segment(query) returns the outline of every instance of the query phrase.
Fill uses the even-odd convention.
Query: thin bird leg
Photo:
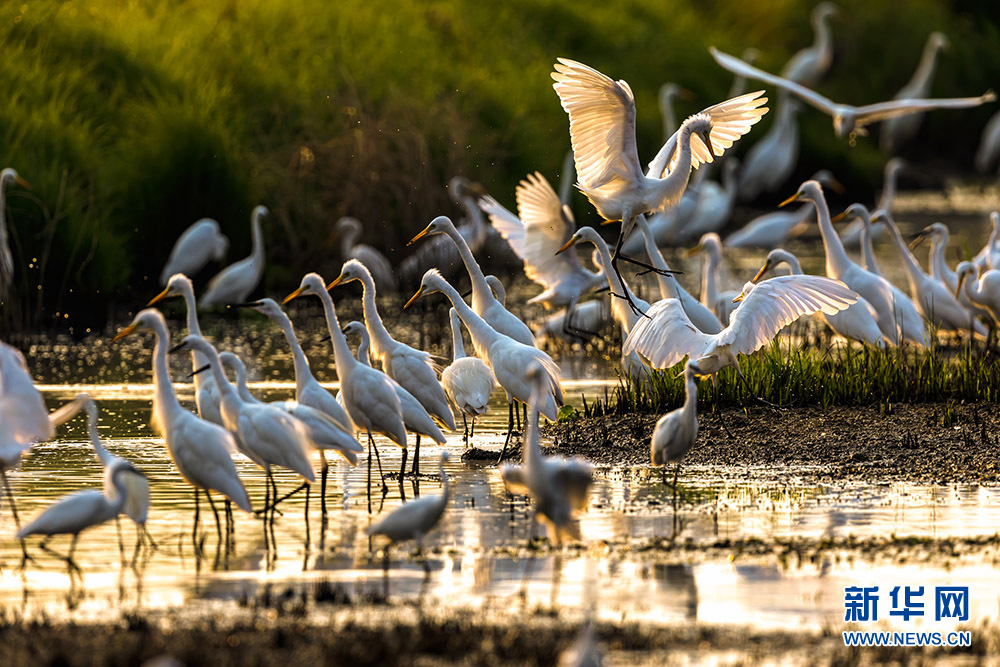
[[[79,533],[73,535],[68,555],[66,559],[67,564],[71,569],[76,571],[81,582],[83,578],[83,571],[73,558],[79,537]]]
[[[17,531],[20,532],[21,526],[13,494],[8,479],[2,466],[0,466],[0,477],[9,502]],[[20,543],[22,554],[21,568],[23,569],[28,561],[35,561],[28,553],[26,547],[25,540],[21,538]]]
[[[114,519],[116,527],[116,531],[118,539],[118,543],[121,560],[123,564],[125,561],[124,543],[123,540],[122,535],[119,515],[116,515]]]
[[[383,495],[388,492],[388,488],[385,482],[385,476],[381,465],[380,456],[377,447],[373,438],[369,430],[368,437],[370,447],[370,451],[374,451],[378,465],[381,478]],[[369,459],[369,465],[370,463],[370,457]]]
[[[311,491],[311,487],[306,489],[306,493],[304,513],[306,538],[305,541],[305,549],[307,553],[310,547],[311,537],[310,533],[309,510],[309,504]]]
[[[310,486],[308,482],[303,482],[300,486],[289,492],[269,505],[265,505],[264,509],[254,512],[258,515],[276,510],[277,505],[287,499],[303,490],[308,490],[309,486]],[[275,487],[275,498],[276,496],[276,485]],[[281,514],[280,511],[277,513]],[[273,477],[272,480],[273,485]]]
[[[737,375],[744,387],[751,396],[760,403],[772,408],[778,408],[780,406],[770,402],[756,395],[752,390],[748,382],[742,372],[738,365],[737,367],[736,365]]]
[[[150,548],[154,550],[158,548],[158,544],[154,540],[146,525],[141,523],[140,527],[145,541],[148,542]]]
[[[195,487],[195,507],[194,526],[192,536],[192,540],[196,557],[198,557],[200,552],[197,535],[198,525],[199,521],[200,507],[199,490]]]
[[[514,409],[515,428],[520,432],[521,430],[521,423],[520,412],[519,407],[516,402],[513,403]]]
[[[415,452],[412,465],[411,472],[412,475],[415,476],[419,475],[419,465],[420,445],[421,437],[419,433],[416,436],[416,441]]]
[[[265,482],[265,497],[264,508],[256,513],[262,517],[262,527],[264,532],[265,542],[265,550],[270,552],[270,546],[267,525],[267,516],[270,498],[270,485]]]
[[[320,453],[322,461],[321,478],[321,516],[326,518],[327,514],[326,493],[327,480],[329,468],[329,464],[326,459],[325,453],[321,451]]]
[[[471,427],[469,433],[469,437],[472,438],[474,437],[474,432],[476,416],[477,415],[473,415],[472,418],[471,423]]]
[[[463,424],[464,430],[464,434],[463,439],[465,443],[467,448],[469,443],[469,431],[468,424],[465,412],[462,411]]]
[[[624,239],[624,222],[623,225],[623,230],[618,239],[612,259],[612,268],[622,285],[626,284],[618,265],[618,260],[622,258],[621,249]],[[639,316],[648,317],[637,305],[628,293],[628,290],[624,290],[626,294],[616,294],[612,289],[610,292],[613,297],[625,299],[634,313]]]
[[[568,336],[578,338],[581,342],[585,342],[590,338],[598,336],[598,332],[589,330],[575,326],[572,322],[572,316],[576,313],[577,305],[577,301],[575,298],[567,308],[566,313],[563,319],[563,333]]]
[[[212,509],[216,525],[218,545],[221,547],[223,541],[221,524],[219,514],[209,491],[206,488],[205,494]]]
[[[513,399],[509,399],[509,411],[508,428],[503,448],[497,461],[497,465],[502,461],[506,453],[508,445],[512,435],[514,418],[513,420],[514,406]]]

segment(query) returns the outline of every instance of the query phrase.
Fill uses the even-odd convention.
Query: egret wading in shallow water
[[[221,232],[218,221],[210,218],[204,218],[195,222],[179,236],[172,249],[168,260],[161,273],[160,284],[166,286],[170,277],[176,274],[195,275],[210,261],[223,261],[229,246],[228,238]]]
[[[381,361],[384,372],[417,399],[426,411],[448,429],[454,431],[456,427],[455,420],[431,359],[431,354],[395,340],[387,330],[378,312],[375,299],[375,284],[366,267],[357,260],[350,260],[343,265],[341,273],[326,289],[330,290],[340,284],[358,280],[363,286],[363,308],[365,323],[371,338],[372,352]],[[411,474],[419,474],[420,432],[418,430]]]
[[[577,185],[607,222],[622,220],[622,225],[613,258],[613,271],[621,278],[618,262],[623,242],[632,232],[635,216],[654,211],[672,209],[678,205],[687,186],[691,171],[719,156],[754,125],[767,110],[761,91],[744,95],[708,108],[684,121],[651,162],[646,173],[641,170],[636,142],[634,97],[630,88],[624,80],[616,82],[600,72],[579,62],[560,58],[555,65],[553,86],[570,121],[570,133],[577,173]],[[626,298],[633,309],[638,308],[627,295],[619,295]],[[653,267],[637,261],[648,270]]]
[[[142,328],[154,332],[153,372],[154,390],[152,424],[155,430],[162,435],[171,458],[184,479],[195,489],[195,517],[192,537],[196,553],[200,552],[197,534],[199,515],[199,490],[203,490],[213,510],[220,546],[222,541],[222,530],[217,510],[211,496],[211,491],[219,492],[247,513],[253,511],[248,495],[238,475],[230,453],[236,451],[236,444],[232,435],[223,427],[200,418],[182,407],[177,399],[169,374],[167,359],[169,332],[163,315],[156,309],[148,308],[138,312],[132,322],[114,337],[115,342]]]
[[[366,529],[366,534],[370,536],[380,535],[386,537],[394,544],[412,539],[416,541],[419,552],[423,549],[423,538],[438,522],[446,509],[450,496],[450,482],[443,465],[450,459],[447,451],[443,451],[439,463],[439,475],[443,488],[441,495],[426,496],[406,502]]]
[[[20,465],[21,457],[35,442],[51,439],[54,435],[54,426],[45,407],[43,398],[31,379],[24,356],[19,350],[0,341],[0,477],[17,529],[21,528],[15,500],[6,474],[7,470],[16,470]],[[22,539],[21,545],[24,562],[29,558]]]
[[[468,444],[470,435],[474,435],[475,421],[476,417],[486,413],[490,396],[495,385],[495,380],[489,366],[479,358],[465,355],[461,321],[455,309],[451,307],[449,314],[453,343],[453,362],[442,371],[441,380],[446,393],[452,402],[462,414],[464,430],[464,440]],[[472,428],[471,433],[466,419],[467,415],[472,417]]]
[[[995,92],[989,91],[978,97],[925,99],[899,99],[861,106],[837,103],[805,86],[788,79],[773,75],[746,63],[713,47],[709,47],[709,51],[718,64],[728,71],[783,89],[795,95],[808,104],[832,117],[834,131],[838,137],[868,134],[865,126],[893,118],[938,109],[961,109],[975,107],[996,100]]]
[[[200,300],[199,307],[203,308],[220,307],[235,303],[245,302],[257,286],[263,274],[265,259],[263,235],[261,227],[262,221],[269,213],[265,206],[256,206],[252,213],[251,221],[252,251],[251,255],[225,268],[212,278]]]
[[[70,569],[71,575],[75,571],[82,578],[82,570],[73,559],[79,535],[84,530],[116,518],[123,510],[129,497],[127,478],[131,476],[145,477],[142,473],[127,463],[115,468],[111,474],[111,483],[115,493],[110,495],[98,490],[84,490],[65,496],[50,506],[17,533],[16,537],[21,540],[32,535],[44,535],[45,537],[40,546],[43,550],[50,551],[47,547],[48,538],[55,535],[68,534],[73,536],[68,556],[63,557]]]
[[[338,220],[335,226],[334,234],[340,237],[341,260],[345,262],[353,258],[364,264],[371,274],[378,290],[385,292],[395,292],[398,288],[398,283],[390,261],[382,253],[372,246],[365,244],[357,244],[356,241],[361,237],[362,225],[360,221],[352,217],[343,217]]]
[[[696,442],[699,428],[697,409],[697,389],[696,378],[701,372],[696,362],[689,359],[683,373],[685,385],[685,401],[681,407],[665,414],[656,422],[650,443],[651,465],[656,466],[664,466],[669,463],[675,463],[674,477],[672,486],[674,493],[674,518],[677,519],[676,506],[678,488],[677,484],[681,462]]]
[[[103,483],[105,496],[112,501],[116,499],[117,492],[113,479],[115,473],[118,469],[125,468],[131,473],[122,477],[122,484],[126,492],[126,497],[122,510],[136,525],[137,542],[136,547],[137,552],[147,538],[152,546],[156,547],[146,527],[150,503],[149,483],[145,475],[128,461],[110,453],[101,441],[97,430],[98,416],[97,406],[88,394],[80,393],[71,401],[52,413],[50,417],[54,425],[61,425],[73,418],[82,410],[87,414],[88,434],[98,460],[104,468]],[[117,524],[118,518],[116,514],[115,519]]]
[[[504,457],[514,426],[514,400],[527,404],[532,394],[532,385],[525,379],[524,370],[533,360],[543,368],[547,379],[546,390],[537,402],[537,409],[550,420],[555,421],[559,407],[565,403],[559,379],[559,368],[548,354],[532,346],[525,345],[495,330],[466,304],[457,290],[446,281],[438,271],[431,269],[424,276],[419,289],[409,300],[404,307],[408,307],[422,295],[441,293],[447,297],[469,331],[478,356],[489,364],[497,381],[506,392],[509,405],[508,428],[500,460]]]
[[[0,302],[6,300],[12,289],[14,270],[14,263],[9,243],[6,213],[6,188],[14,183],[23,188],[30,189],[30,185],[12,168],[5,168],[0,173]]]
[[[781,210],[771,211],[755,218],[738,230],[725,238],[723,244],[727,248],[744,248],[753,247],[767,250],[784,245],[788,240],[799,236],[807,231],[811,225],[810,217],[814,215],[814,208],[805,202],[795,211]],[[828,170],[820,170],[810,178],[819,182],[825,187],[829,187],[838,193],[844,193],[844,188]]]
[[[339,395],[351,420],[356,427],[366,432],[369,447],[368,456],[368,486],[370,499],[371,473],[371,455],[373,450],[379,463],[383,494],[388,492],[372,433],[382,433],[403,450],[407,447],[406,432],[400,400],[389,378],[384,374],[359,363],[353,356],[338,321],[335,307],[322,277],[316,273],[308,273],[301,279],[300,287],[284,298],[284,304],[302,295],[316,295],[322,303],[334,353],[335,361],[341,388]],[[402,468],[399,482],[402,484]]]

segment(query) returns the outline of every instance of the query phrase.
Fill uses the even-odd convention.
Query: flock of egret
[[[965,108],[991,101],[994,95],[955,99],[926,99],[934,57],[948,40],[934,33],[914,80],[894,100],[859,107],[835,103],[813,90],[831,63],[830,3],[822,3],[815,12],[816,44],[796,55],[778,77],[712,48],[716,62],[737,75],[733,97],[692,115],[674,129],[670,99],[683,93],[674,86],[662,96],[668,137],[644,171],[638,157],[633,90],[587,65],[560,57],[552,74],[554,91],[567,114],[576,184],[606,223],[622,222],[613,248],[591,226],[576,229],[565,175],[558,193],[540,173],[529,174],[516,189],[517,214],[463,181],[452,182],[453,192],[466,207],[468,219],[459,226],[440,215],[411,239],[420,249],[398,272],[375,248],[358,243],[363,227],[348,217],[335,225],[345,262],[332,282],[309,272],[282,303],[311,294],[321,300],[339,382],[336,395],[316,381],[288,314],[270,297],[251,301],[264,268],[263,205],[251,217],[252,254],[215,275],[198,301],[190,276],[224,255],[229,244],[214,221],[201,219],[179,237],[161,277],[164,288],[114,339],[142,332],[153,334],[153,421],[178,471],[195,495],[194,549],[199,549],[197,513],[202,492],[213,511],[219,543],[233,530],[229,505],[251,513],[251,502],[232,458],[241,453],[265,471],[265,535],[279,499],[271,469],[284,467],[301,477],[308,507],[315,451],[320,463],[322,511],[331,452],[353,467],[367,451],[369,495],[375,456],[385,492],[387,476],[418,475],[421,438],[442,444],[461,414],[466,442],[475,435],[475,419],[487,410],[490,395],[498,384],[508,400],[507,450],[522,403],[526,409],[521,465],[503,464],[499,472],[511,493],[530,495],[535,516],[557,544],[580,537],[575,518],[586,506],[594,472],[587,461],[542,455],[538,416],[554,421],[564,400],[558,364],[536,344],[534,332],[506,306],[503,285],[482,270],[475,256],[482,244],[502,238],[543,291],[528,302],[563,311],[540,329],[572,340],[594,335],[609,317],[622,334],[622,373],[637,383],[684,361],[685,403],[658,421],[651,437],[651,465],[680,462],[698,438],[696,377],[714,375],[767,344],[788,324],[806,315],[819,317],[839,336],[869,346],[933,345],[935,329],[984,336],[1000,315],[1000,215],[993,215],[993,235],[981,254],[951,270],[944,258],[949,230],[936,223],[917,236],[932,243],[930,272],[925,272],[893,222],[890,200],[873,213],[859,204],[832,218],[822,186],[840,187],[828,172],[807,181],[784,203],[801,202],[799,209],[769,213],[723,241],[717,233],[728,220],[734,200],[781,187],[797,160],[797,99],[832,116],[837,135],[863,134],[867,126],[882,121],[884,145],[896,146],[912,135],[917,113],[940,108]],[[32,381],[22,352],[0,343],[0,476],[22,540],[30,535],[72,534],[69,563],[80,531],[126,513],[138,526],[139,541],[148,541],[149,484],[140,469],[106,451],[97,436],[97,406],[84,394],[50,414]],[[22,528],[7,475],[33,443],[53,438],[56,427],[85,410],[94,448],[106,471],[103,491],[86,491],[64,497]],[[199,324],[199,311],[221,306],[249,308],[275,321],[292,350],[296,399],[265,404],[249,392],[243,359],[205,339]],[[376,292],[392,293],[409,279],[420,286],[405,305],[437,293],[445,296],[454,360],[440,373],[430,354],[398,340],[377,307]],[[368,533],[398,541],[424,538],[446,509],[450,494],[444,453],[438,466],[444,494],[411,500],[369,526]],[[771,131],[742,164],[726,156],[721,187],[704,178],[709,169],[768,112],[763,90],[744,93],[745,80],[757,80],[779,91],[779,111]],[[700,239],[692,252],[705,254],[700,295],[696,300],[677,280],[659,246],[685,238]],[[738,291],[725,291],[720,273],[725,246],[770,249],[761,270]],[[804,275],[796,257],[778,246],[816,220],[826,253],[826,276]],[[873,224],[882,223],[906,268],[909,295],[881,275],[872,251]],[[363,322],[340,323],[331,290],[354,280],[362,284]],[[175,392],[167,358],[190,353],[197,412],[181,404]],[[656,275],[660,299],[650,305],[631,289],[618,264],[628,261]],[[177,342],[154,304],[172,296],[185,299],[188,331]],[[854,262],[833,225],[837,218],[856,219],[862,262]],[[399,472],[384,474],[374,435],[384,436],[402,451]],[[14,262],[0,251],[0,293],[9,284]],[[463,265],[471,283],[471,305],[453,283]],[[5,186],[26,183],[10,168],[0,175],[0,214]],[[585,266],[574,247],[591,243],[595,270]],[[584,298],[604,287],[612,293],[610,308]],[[890,199],[900,162],[892,161],[886,179]],[[779,264],[787,264],[792,274],[762,279]],[[212,494],[226,502],[225,529]],[[466,354],[463,326],[472,340],[473,357]],[[0,249],[5,249],[6,227],[0,223]],[[347,337],[360,340],[356,357]]]

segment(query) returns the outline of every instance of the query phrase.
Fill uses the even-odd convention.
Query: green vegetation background
[[[34,187],[29,193],[13,187],[9,201],[17,275],[17,296],[2,307],[6,326],[98,327],[116,307],[133,308],[158,290],[157,276],[178,233],[198,217],[216,217],[232,240],[229,260],[249,254],[249,212],[264,202],[274,212],[265,229],[268,261],[265,283],[280,290],[292,287],[304,270],[336,271],[338,257],[329,237],[333,221],[349,212],[380,231],[365,239],[399,259],[406,254],[405,241],[435,214],[453,211],[444,184],[458,172],[482,182],[504,202],[511,203],[514,183],[531,169],[555,176],[568,143],[567,120],[551,87],[549,72],[557,55],[579,59],[631,84],[637,97],[641,156],[652,157],[662,136],[655,92],[664,81],[675,81],[699,94],[684,114],[723,98],[732,78],[712,62],[705,48],[713,44],[735,55],[752,46],[761,50],[760,66],[776,72],[791,54],[811,42],[810,1],[728,2],[717,0],[588,3],[575,0],[510,0],[500,3],[459,0],[372,2],[353,0],[201,0],[197,2],[16,0],[0,4],[0,165],[14,166]],[[994,1],[971,2],[842,0],[834,23],[836,62],[820,89],[834,99],[863,104],[888,97],[910,77],[928,33],[940,29],[952,39],[952,49],[942,57],[934,87],[935,96],[977,95],[1000,82],[1000,38]],[[803,115],[802,176],[823,164],[854,185],[874,186],[884,160],[873,135],[851,150],[832,136],[829,119],[811,111]],[[967,170],[982,127],[994,108],[965,113],[932,115],[911,155]]]

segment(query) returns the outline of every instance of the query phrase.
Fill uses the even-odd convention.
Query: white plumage
[[[823,2],[815,6],[811,15],[811,22],[815,33],[814,42],[811,46],[798,51],[786,64],[780,73],[783,77],[807,86],[812,86],[816,84],[829,68],[833,57],[833,45],[831,32],[827,21],[838,13],[837,6],[830,2]]]
[[[366,533],[371,536],[380,535],[385,536],[394,543],[414,539],[417,543],[418,549],[422,549],[422,539],[438,522],[447,506],[450,495],[450,482],[443,465],[449,460],[448,452],[444,451],[439,462],[439,475],[444,488],[440,495],[424,496],[405,503],[394,510],[377,522],[368,527]]]
[[[384,255],[371,245],[356,243],[362,233],[362,225],[360,221],[351,217],[343,217],[336,222],[335,233],[340,236],[340,245],[342,261],[356,259],[364,264],[370,271],[377,287],[381,291],[395,291],[399,286],[392,265]]]
[[[685,387],[685,401],[681,407],[665,414],[657,421],[651,439],[651,462],[655,467],[674,462],[679,463],[695,444],[698,432],[696,375],[702,372],[694,360],[689,360],[685,367],[684,375]]]
[[[252,251],[251,255],[225,268],[212,278],[198,305],[202,308],[218,307],[245,301],[257,286],[263,274],[265,259],[263,235],[261,227],[262,219],[268,215],[268,208],[258,205],[253,211],[251,219]]]
[[[166,286],[170,277],[179,273],[191,276],[196,275],[210,260],[220,261],[224,258],[229,246],[228,238],[221,231],[217,221],[210,218],[203,218],[190,225],[178,238],[161,273],[160,284]]]

